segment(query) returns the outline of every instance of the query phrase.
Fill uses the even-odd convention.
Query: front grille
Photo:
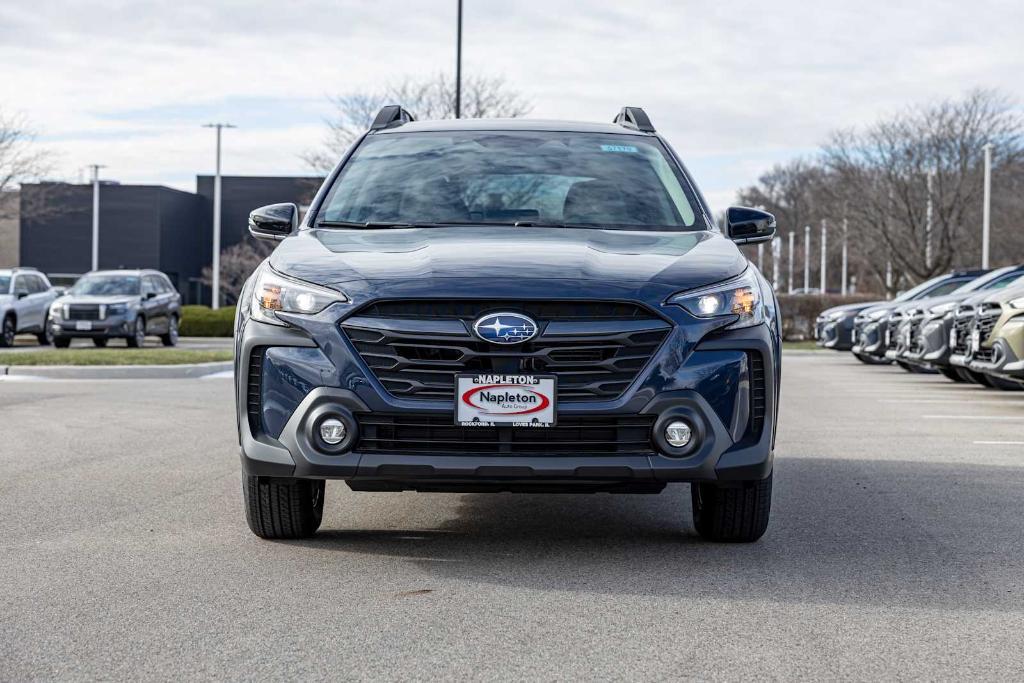
[[[252,350],[249,360],[247,371],[247,415],[251,433],[258,434],[262,429],[262,405],[261,396],[263,363],[265,352],[265,347],[256,347]]]
[[[764,360],[760,353],[749,353],[748,357],[749,361],[751,409],[750,414],[750,432],[753,437],[759,437],[763,428],[766,413],[767,391]]]
[[[925,350],[922,347],[921,329],[924,315],[916,315],[908,321],[907,350],[912,353],[921,353]]]
[[[999,315],[985,315],[989,311],[981,311],[975,321],[975,328],[979,334],[979,344],[983,344],[987,340],[993,329],[998,319]],[[993,362],[994,347],[979,346],[974,353],[973,359],[983,362]]]
[[[452,413],[439,415],[362,413],[356,416],[360,426],[360,438],[356,448],[362,452],[379,452],[433,455],[532,454],[560,455],[565,454],[609,455],[652,453],[651,432],[655,417],[649,416],[560,416],[556,426],[545,428],[483,427],[462,427],[455,424]]]
[[[611,302],[458,300],[381,302],[366,307],[340,324],[363,360],[388,392],[397,397],[454,400],[455,375],[459,373],[552,374],[558,378],[558,397],[561,402],[616,399],[628,388],[672,329],[666,321],[637,304]],[[486,313],[510,311],[528,315],[538,323],[539,334],[532,341],[512,346],[501,346],[482,341],[471,332],[474,321]]]
[[[974,310],[972,306],[968,305],[961,305],[958,310],[953,325],[955,332],[955,343],[951,351],[953,354],[964,355],[968,352],[974,317]]]
[[[898,347],[899,341],[899,327],[902,321],[903,316],[899,313],[894,313],[890,315],[887,325],[888,340],[887,349],[895,351]]]
[[[68,305],[67,319],[74,321],[96,321],[101,320],[101,311],[99,305]]]

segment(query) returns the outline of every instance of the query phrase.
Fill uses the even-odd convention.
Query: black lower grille
[[[998,315],[980,315],[975,319],[974,328],[978,332],[979,347],[974,350],[974,359],[983,362],[992,362],[994,353],[994,348],[990,346],[982,346],[986,341],[990,335],[998,319]]]
[[[262,373],[265,347],[257,347],[252,350],[249,360],[247,371],[247,415],[251,433],[258,434],[262,429]]]
[[[557,426],[546,428],[482,427],[463,427],[456,425],[452,414],[434,415],[408,414],[394,415],[367,413],[357,415],[360,427],[359,451],[439,455],[486,454],[543,454],[547,455],[576,454],[600,455],[647,454],[652,453],[651,432],[655,417],[651,416],[559,416]]]
[[[907,322],[908,330],[906,341],[908,352],[921,354],[924,350],[923,345],[923,340],[921,334],[923,316],[916,316]]]
[[[887,325],[887,343],[886,345],[888,350],[897,350],[899,342],[899,327],[902,322],[903,316],[898,314],[892,314],[889,319]]]
[[[750,385],[750,435],[756,438],[760,437],[764,424],[767,405],[767,390],[764,360],[760,353],[751,353],[748,355],[749,361]]]
[[[559,402],[615,399],[627,389],[667,336],[671,327],[665,320],[637,304],[618,302],[457,300],[453,301],[424,301],[380,302],[368,306],[342,322],[342,329],[384,388],[395,397],[453,400],[456,373],[549,374],[557,376]],[[509,311],[531,316],[538,325],[539,334],[532,341],[512,346],[496,345],[480,339],[472,332],[474,322],[484,314]]]
[[[100,305],[68,305],[67,319],[74,321],[97,321],[101,319],[100,310]]]
[[[954,321],[953,326],[955,334],[955,343],[950,351],[954,354],[963,355],[968,352],[974,316],[973,308],[965,306],[961,306]]]

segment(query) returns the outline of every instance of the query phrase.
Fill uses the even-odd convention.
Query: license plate
[[[79,331],[88,331],[92,330],[92,323],[89,321],[77,321],[76,324],[75,329]]]
[[[475,374],[471,375],[456,375],[456,401],[455,422],[461,426],[492,426],[547,427],[554,426],[556,419],[556,377],[538,375]]]

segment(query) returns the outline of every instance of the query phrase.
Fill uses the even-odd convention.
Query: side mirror
[[[152,299],[156,297],[158,293],[154,292],[151,291],[146,293],[144,298],[148,300],[148,299]]]
[[[727,219],[726,234],[730,239],[738,244],[748,244],[769,241],[776,235],[776,219],[772,214],[756,209],[744,207],[730,207],[727,212]]]
[[[20,300],[28,296],[29,292],[26,290],[18,290],[16,293],[16,298]]]
[[[275,241],[279,241],[294,233],[298,227],[299,209],[294,203],[281,203],[261,207],[251,212],[249,216],[248,227],[250,234],[255,238]]]
[[[53,286],[52,289],[53,293],[58,297],[64,296],[67,292],[67,288],[60,286]]]

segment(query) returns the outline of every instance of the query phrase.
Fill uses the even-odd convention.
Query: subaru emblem
[[[515,313],[504,312],[485,315],[477,320],[473,325],[473,329],[477,336],[483,340],[496,344],[507,345],[523,343],[536,336],[538,329],[537,324],[527,316]]]

